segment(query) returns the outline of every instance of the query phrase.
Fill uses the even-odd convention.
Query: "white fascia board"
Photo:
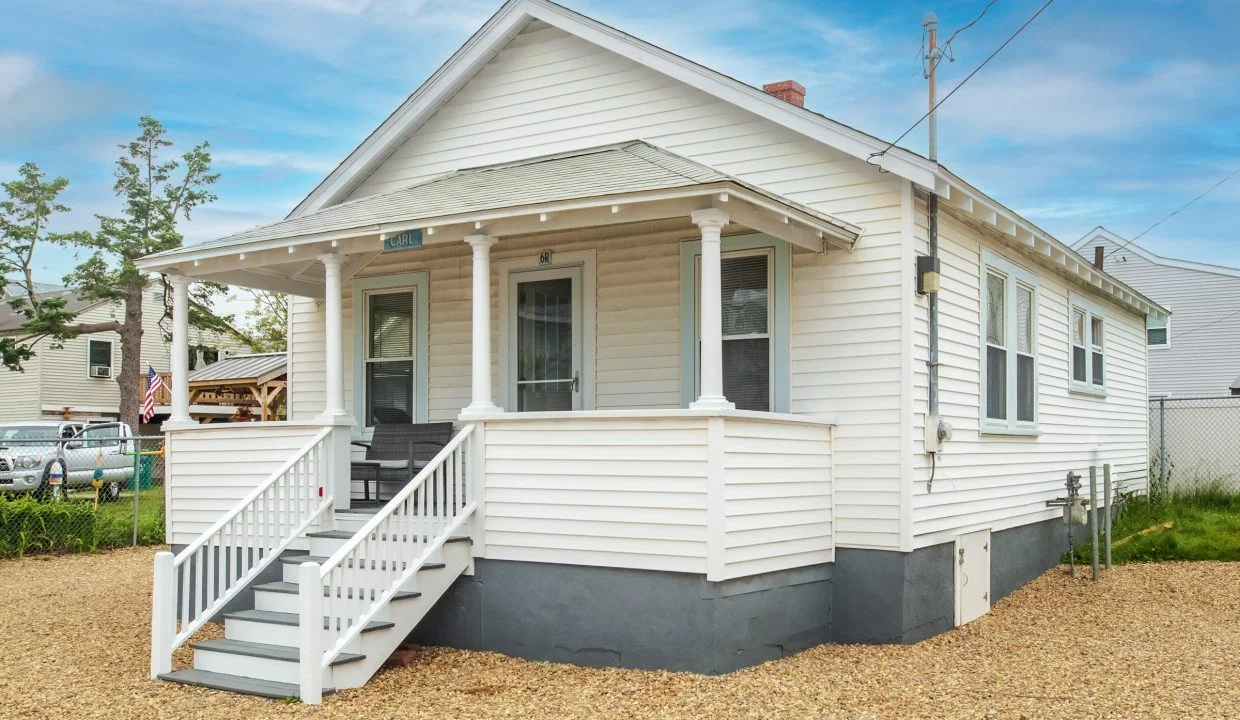
[[[1036,256],[1046,256],[1048,260],[1079,280],[1082,285],[1100,292],[1118,303],[1135,311],[1160,318],[1165,317],[1168,311],[1110,274],[1098,270],[1073,248],[1055,238],[1014,212],[975,189],[943,168],[943,184],[950,188],[951,204],[977,220],[995,228],[1017,245],[1033,249]]]

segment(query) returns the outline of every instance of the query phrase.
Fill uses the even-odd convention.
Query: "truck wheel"
[[[105,484],[101,490],[101,500],[104,502],[117,502],[120,498],[123,486],[122,482],[110,482]]]

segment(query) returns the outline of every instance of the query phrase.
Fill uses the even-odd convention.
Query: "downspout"
[[[928,294],[927,302],[928,312],[927,397],[926,437],[936,441],[926,448],[930,453],[931,471],[927,484],[927,491],[931,493],[937,464],[938,444],[944,436],[939,421],[939,327],[938,296],[937,290]],[[937,167],[937,122],[935,107],[937,102],[935,81],[938,59],[937,41],[938,19],[934,12],[929,12],[922,21],[927,35],[929,129],[928,148],[928,157]],[[928,195],[928,250],[931,266],[937,270],[939,265],[938,252],[938,196],[932,187]]]

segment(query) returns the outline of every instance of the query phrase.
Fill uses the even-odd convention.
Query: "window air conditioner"
[[[90,368],[90,377],[95,378],[112,378],[112,370],[110,366],[102,365],[92,365]]]

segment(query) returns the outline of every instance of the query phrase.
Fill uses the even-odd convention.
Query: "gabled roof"
[[[1086,254],[1090,246],[1094,245],[1099,238],[1109,241],[1117,247],[1122,247],[1124,252],[1130,252],[1150,262],[1158,265],[1240,278],[1240,269],[1219,265],[1169,258],[1158,255],[1101,226],[1097,226],[1071,246],[1077,251]]]
[[[142,261],[144,266],[167,257],[183,257],[186,253],[207,254],[222,248],[338,232],[378,231],[382,228],[420,227],[428,221],[434,224],[456,216],[510,208],[542,206],[551,203],[588,199],[599,205],[637,193],[678,190],[704,195],[741,188],[803,216],[797,219],[838,238],[838,242],[851,246],[861,229],[812,209],[772,195],[731,176],[643,142],[635,141],[455,172],[388,193],[366,197],[182,249],[152,255]]]
[[[57,285],[36,282],[35,287],[40,300],[56,298],[62,298],[66,300],[65,310],[74,313],[79,313],[106,302],[105,300],[86,300],[78,297],[77,292],[71,288]],[[6,289],[3,303],[0,303],[0,333],[7,333],[19,330],[27,322],[27,318],[22,313],[15,311],[8,302],[15,299],[20,295],[24,295],[24,291],[13,286]]]
[[[286,373],[287,353],[280,352],[229,356],[188,374],[188,383],[196,383],[226,381],[251,381],[261,384]]]
[[[338,202],[395,150],[515,37],[532,20],[540,20],[751,112],[863,160],[883,150],[888,152],[874,160],[876,165],[927,188],[934,188],[936,165],[925,157],[900,147],[890,147],[880,139],[805,108],[798,107],[756,88],[547,0],[509,0],[476,33],[322,181],[289,215],[291,219]]]

